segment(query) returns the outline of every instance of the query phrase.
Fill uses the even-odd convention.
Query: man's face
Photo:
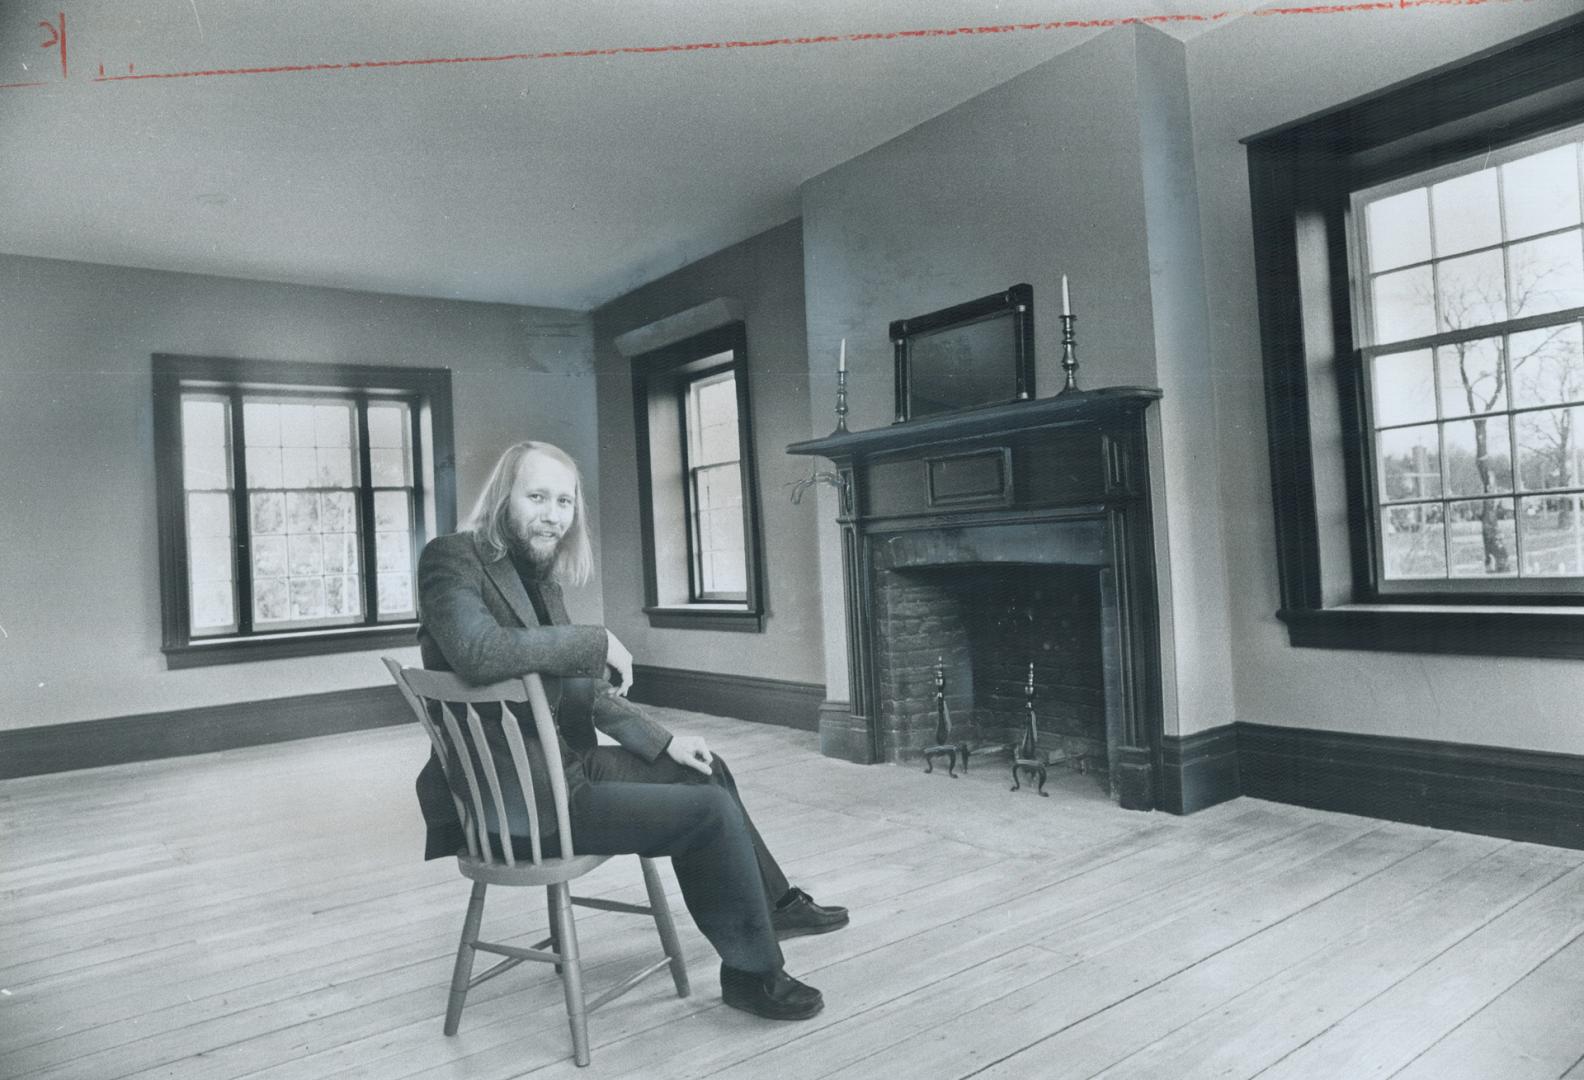
[[[553,561],[562,538],[573,523],[576,505],[576,476],[572,469],[556,459],[537,452],[530,452],[521,460],[510,495],[509,518],[514,541],[536,566],[546,567]]]

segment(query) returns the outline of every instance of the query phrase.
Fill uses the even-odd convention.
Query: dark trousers
[[[782,955],[771,925],[770,906],[790,888],[784,874],[767,849],[743,807],[730,771],[718,756],[708,776],[663,757],[652,764],[619,747],[600,747],[581,755],[589,784],[576,791],[569,806],[574,846],[580,853],[670,856],[689,913],[726,964],[745,971],[767,973],[782,967]]]

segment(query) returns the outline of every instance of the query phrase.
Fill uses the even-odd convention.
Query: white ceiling
[[[1161,28],[1184,37],[1214,24],[1193,19],[1220,10],[1216,0],[752,0],[684,3],[667,0],[0,0],[0,84],[41,84],[0,87],[0,252],[385,292],[586,309],[796,214],[800,183],[1097,34],[1108,19],[1166,16]],[[67,72],[43,25],[65,9]],[[454,62],[352,68],[354,62],[460,59]],[[237,70],[315,65],[328,69],[241,73]],[[1000,32],[908,33],[1002,26]]]

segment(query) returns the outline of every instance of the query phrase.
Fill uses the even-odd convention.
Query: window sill
[[[224,638],[163,647],[167,668],[174,670],[216,665],[370,650],[380,648],[405,647],[416,644],[416,621],[369,628],[361,627],[325,631],[242,638]]]
[[[652,628],[710,630],[758,633],[762,631],[762,613],[739,605],[692,604],[688,605],[647,607],[643,609]]]
[[[1573,659],[1584,659],[1584,607],[1468,606],[1408,604],[1360,604],[1321,609],[1283,609],[1276,614],[1287,625],[1291,646],[1401,652]]]

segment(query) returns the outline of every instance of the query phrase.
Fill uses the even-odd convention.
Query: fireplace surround
[[[1034,663],[1041,745],[1048,751],[1086,759],[1104,772],[1112,795],[1125,808],[1150,809],[1163,801],[1161,669],[1145,414],[1161,391],[1143,387],[1112,387],[986,408],[795,443],[789,453],[825,457],[835,464],[846,613],[849,699],[843,708],[821,710],[821,752],[856,762],[918,762],[935,733],[934,667],[943,665],[953,719],[969,723],[982,742],[1014,741],[1028,664]]]

